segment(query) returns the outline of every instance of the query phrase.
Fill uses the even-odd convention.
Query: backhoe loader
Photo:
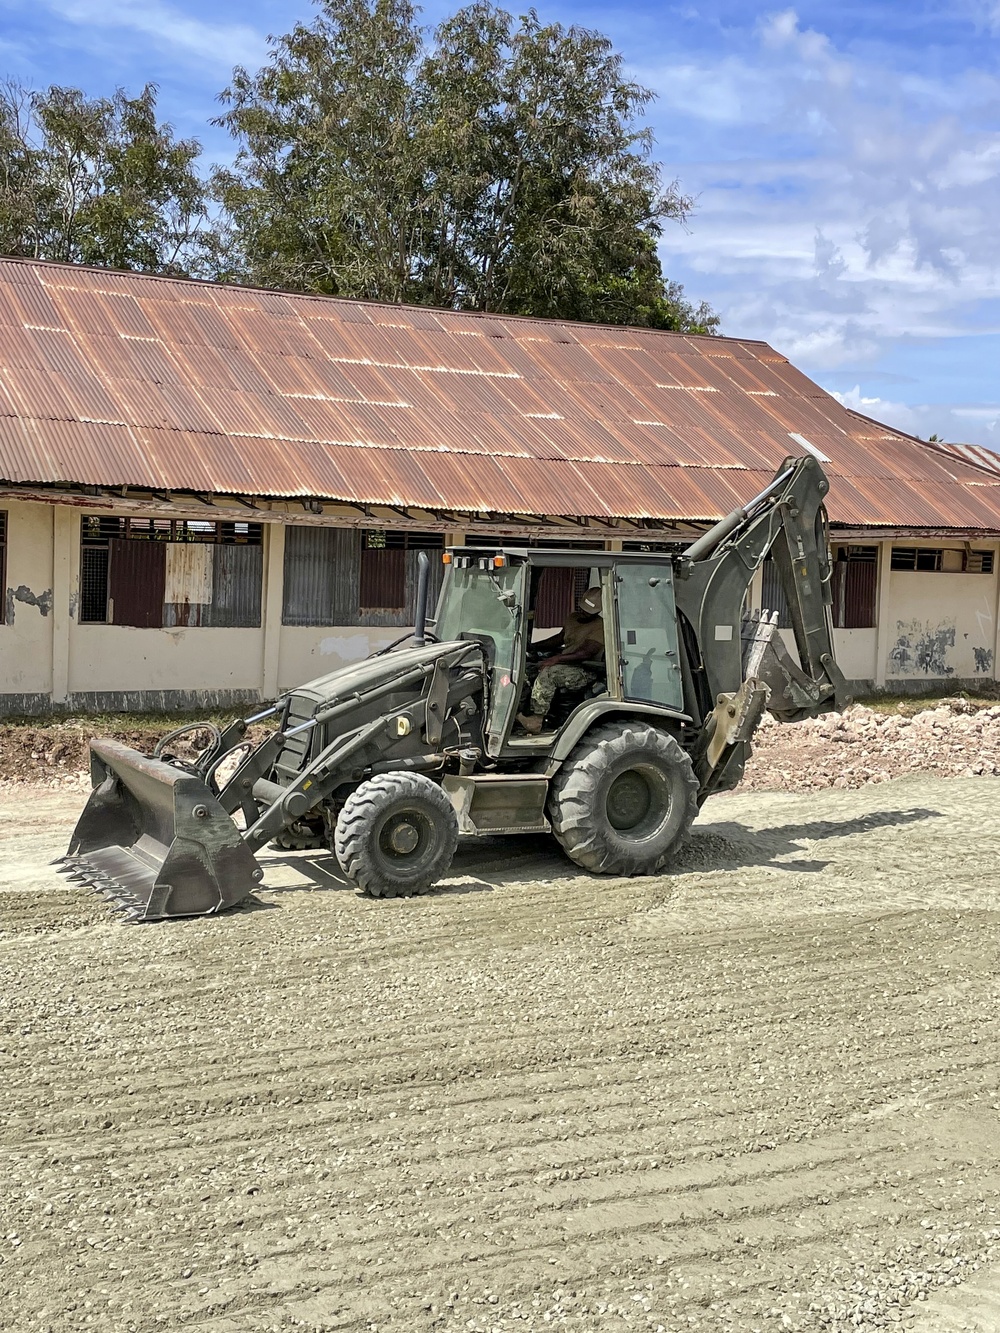
[[[92,885],[134,922],[214,913],[248,899],[264,875],[255,855],[268,844],[330,847],[346,877],[374,897],[422,894],[448,873],[459,836],[552,832],[572,861],[589,871],[624,876],[651,874],[667,867],[706,797],[738,784],[763,710],[787,722],[842,708],[848,701],[846,683],[834,660],[830,610],[830,567],[825,506],[826,477],[813,457],[788,458],[762,493],[676,553],[557,550],[509,545],[448,549],[436,616],[428,621],[426,562],[419,578],[414,633],[386,650],[292,690],[263,712],[215,731],[207,748],[190,761],[171,753],[169,737],[149,757],[107,739],[91,742],[92,791],[62,864],[69,877]],[[527,730],[517,722],[531,694],[545,580],[570,579],[599,608],[591,661],[571,677],[578,688],[558,690],[540,727]],[[769,555],[781,578],[798,662],[778,635],[776,610],[747,614],[746,604],[755,571]],[[257,744],[248,742],[248,725],[271,717],[275,729]]]

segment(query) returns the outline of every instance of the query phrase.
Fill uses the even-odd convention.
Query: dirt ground
[[[684,1330],[867,1330],[899,1325],[923,1333],[1000,1329],[1000,1152],[998,780],[907,777],[881,785],[790,794],[747,792],[709,802],[673,875],[611,881],[577,874],[544,837],[463,844],[448,884],[424,899],[371,901],[355,895],[318,853],[269,853],[258,906],[210,920],[126,927],[45,866],[65,845],[80,793],[19,787],[0,792],[0,1327],[7,1329],[261,1333],[265,1330]]]

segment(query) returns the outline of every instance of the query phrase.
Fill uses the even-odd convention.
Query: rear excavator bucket
[[[117,742],[103,740],[90,742],[93,790],[71,838],[68,854],[58,864],[69,879],[88,884],[102,894],[132,922],[210,914],[238,904],[251,893],[263,874],[230,818],[201,778],[161,760],[149,758]]]
[[[850,702],[843,677],[833,660],[824,663],[832,683],[824,683],[813,680],[804,672],[785,647],[779,635],[775,634],[766,647],[755,675],[770,690],[766,709],[781,722],[797,721],[826,712],[839,710]]]

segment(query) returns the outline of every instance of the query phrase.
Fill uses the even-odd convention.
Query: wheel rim
[[[434,860],[436,849],[433,823],[424,812],[412,808],[390,810],[377,825],[375,841],[378,856],[385,870],[395,878],[406,879],[419,877]]]
[[[653,764],[632,765],[616,775],[609,786],[606,801],[607,820],[619,835],[630,840],[640,840],[654,835],[669,817],[671,808],[671,793],[665,774]]]

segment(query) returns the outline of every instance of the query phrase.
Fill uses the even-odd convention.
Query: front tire
[[[631,721],[620,725],[608,724],[588,734],[572,752],[553,781],[549,801],[549,816],[554,834],[570,858],[585,869],[600,873],[634,876],[652,874],[663,868],[682,844],[697,813],[698,783],[689,757],[674,737],[649,725]]]
[[[364,891],[375,897],[397,897],[424,893],[449,870],[458,842],[458,822],[453,806],[441,787],[422,774],[390,771],[373,777],[360,785],[346,801],[336,823],[334,849],[341,871]]]

